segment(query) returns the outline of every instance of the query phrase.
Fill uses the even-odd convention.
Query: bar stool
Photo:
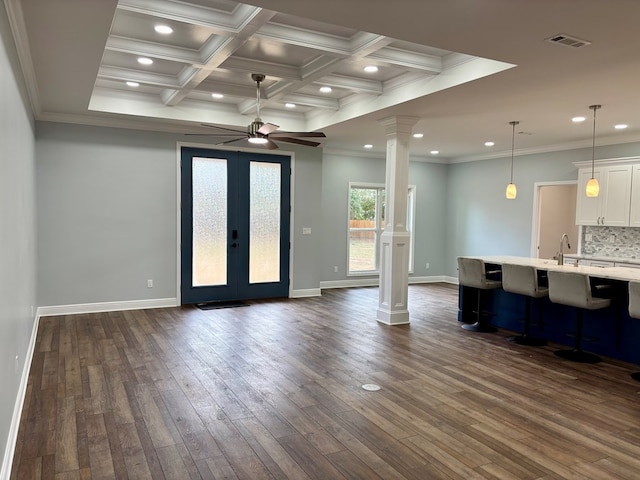
[[[476,316],[476,321],[472,324],[463,324],[462,328],[466,330],[477,332],[492,333],[498,329],[482,321],[483,313],[486,317],[487,312],[482,312],[481,307],[482,291],[500,288],[502,284],[500,280],[495,280],[487,279],[485,265],[483,260],[475,258],[463,257],[458,257],[459,283],[460,285],[473,288],[477,290],[477,304],[475,312]]]
[[[537,267],[511,264],[502,264],[502,286],[505,291],[525,296],[526,303],[525,308],[524,330],[522,334],[510,337],[509,340],[520,345],[535,346],[543,346],[547,343],[544,339],[536,338],[530,336],[530,326],[532,299],[538,300],[548,296],[548,288],[539,286],[538,273]],[[542,312],[540,302],[538,302],[540,317]]]
[[[584,310],[594,310],[608,307],[611,303],[610,299],[593,297],[592,295],[589,276],[582,273],[548,270],[549,288],[549,297],[552,302],[575,307],[577,308],[576,329],[574,348],[570,350],[559,350],[554,352],[557,356],[569,360],[582,363],[597,363],[601,361],[600,357],[594,354],[583,351],[581,347],[583,319]]]
[[[633,318],[640,319],[640,282],[630,281],[628,285],[629,289],[629,301],[628,306],[629,316]],[[636,372],[631,374],[632,378],[637,381],[640,381],[640,372]]]

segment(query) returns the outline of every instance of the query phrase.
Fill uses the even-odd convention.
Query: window
[[[348,274],[372,274],[379,273],[379,252],[380,238],[384,228],[386,199],[384,186],[373,184],[358,184],[354,183],[349,185]],[[412,271],[413,259],[413,229],[415,186],[410,186],[408,193],[407,218],[407,226],[410,236],[409,270]]]

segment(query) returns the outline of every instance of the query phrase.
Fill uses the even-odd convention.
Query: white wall
[[[4,459],[0,476],[8,475],[13,443],[8,441],[14,437],[17,426],[12,420],[19,395],[21,378],[26,379],[25,361],[35,319],[33,308],[36,304],[35,264],[35,199],[34,176],[34,135],[30,112],[5,12],[3,5],[0,9],[0,387],[0,451]],[[18,369],[16,373],[15,360],[18,356]]]

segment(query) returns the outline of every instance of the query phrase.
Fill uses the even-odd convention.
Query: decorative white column
[[[410,239],[406,224],[407,216],[409,149],[412,128],[420,118],[403,116],[393,116],[380,121],[385,126],[387,141],[386,166],[386,190],[385,227],[381,236],[379,302],[377,313],[377,321],[390,325],[409,324],[409,314],[407,301],[408,293],[408,266]]]

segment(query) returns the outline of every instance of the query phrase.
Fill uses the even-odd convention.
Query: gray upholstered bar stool
[[[543,339],[537,338],[530,336],[530,330],[532,299],[540,299],[548,296],[548,288],[539,286],[538,271],[534,266],[507,264],[502,264],[502,286],[503,290],[509,292],[525,296],[525,310],[524,329],[523,334],[509,337],[509,340],[521,345],[536,346],[544,346],[547,342]],[[541,305],[538,303],[540,317],[541,319]]]
[[[477,293],[477,301],[475,313],[476,315],[476,321],[471,324],[462,324],[462,328],[470,331],[491,333],[497,331],[496,328],[482,321],[483,314],[488,315],[481,310],[482,291],[500,288],[502,284],[500,280],[495,280],[487,279],[485,265],[484,261],[480,259],[467,257],[458,257],[459,284],[466,287],[470,287],[476,289]]]
[[[629,299],[628,308],[629,316],[633,318],[640,319],[640,282],[630,281],[628,285],[629,289]],[[636,372],[631,375],[634,380],[640,381],[640,372]]]
[[[552,302],[575,307],[577,308],[575,341],[573,350],[559,350],[554,352],[557,356],[569,360],[582,363],[597,363],[601,361],[600,357],[594,354],[583,351],[581,347],[583,318],[584,310],[594,310],[608,307],[611,303],[610,299],[593,297],[592,295],[589,276],[581,273],[549,270],[548,274],[549,288],[549,297]]]

